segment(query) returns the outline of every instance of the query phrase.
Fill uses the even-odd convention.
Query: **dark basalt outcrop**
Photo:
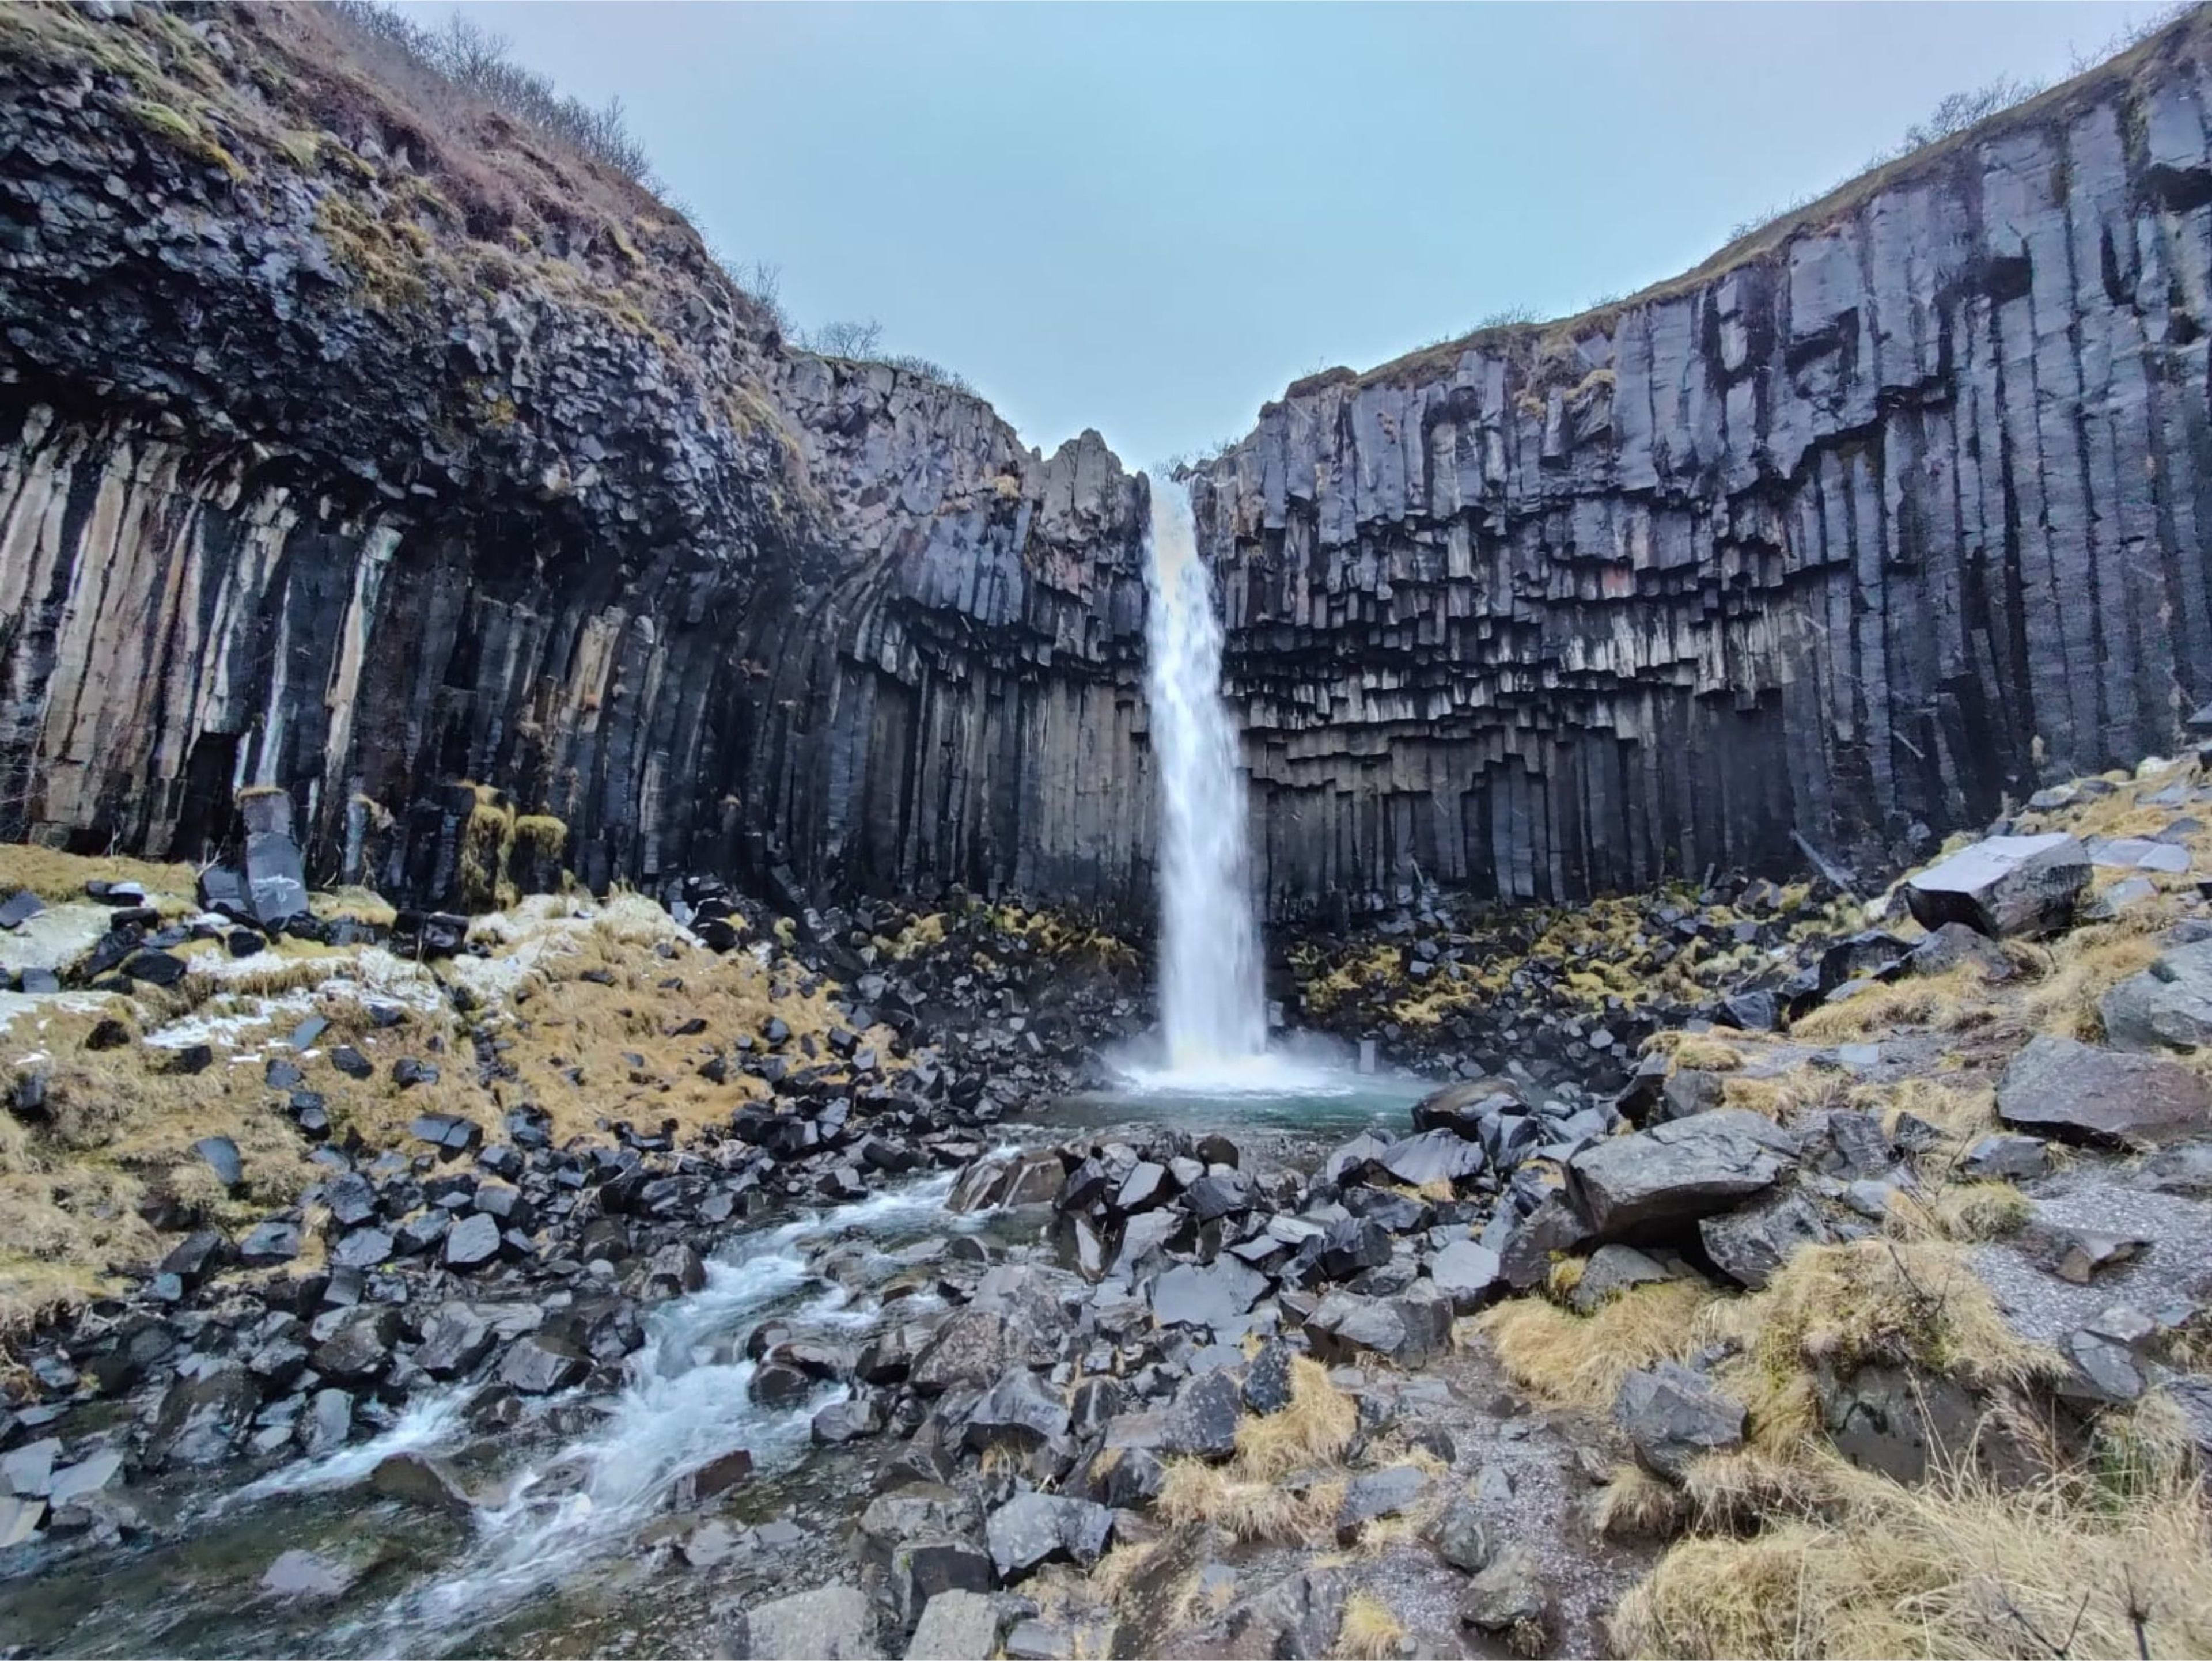
[[[1143,490],[1092,433],[1044,458],[975,399],[907,373],[797,352],[660,203],[482,108],[441,104],[312,9],[185,11],[144,5],[0,14],[0,834],[195,858],[232,832],[240,789],[288,791],[316,879],[355,878],[428,902],[466,900],[466,830],[485,797],[563,825],[562,858],[592,884],[720,870],[793,900],[847,889],[929,895],[951,884],[1138,912],[1148,904],[1152,809],[1141,689]],[[2204,329],[2212,283],[2212,167],[2203,112],[2206,23],[2191,17],[2112,64],[1727,250],[1697,274],[1579,320],[1483,335],[1373,372],[1303,381],[1196,481],[1202,541],[1221,578],[1269,912],[1371,908],[1425,881],[1512,898],[1562,899],[1721,865],[1796,866],[1796,836],[1845,859],[1885,861],[2045,777],[2124,763],[2179,742],[2180,714],[2212,693],[2211,439]]]

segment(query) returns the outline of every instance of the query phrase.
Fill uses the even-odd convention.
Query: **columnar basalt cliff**
[[[566,827],[565,860],[590,884],[715,870],[796,898],[967,887],[1140,912],[1149,900],[1152,810],[1141,689],[1143,489],[1092,433],[1043,457],[976,399],[908,373],[798,352],[657,200],[410,73],[313,9],[193,10],[0,8],[0,834],[192,858],[229,833],[240,789],[276,785],[292,795],[316,870],[428,900],[463,897],[459,840],[485,790]],[[1893,858],[1917,833],[1985,818],[2037,779],[2168,749],[2212,683],[2212,430],[2203,329],[2212,305],[2212,168],[2203,112],[2208,26],[2193,17],[2106,68],[1726,250],[1697,274],[1578,320],[1495,332],[1382,368],[1304,381],[1194,482],[1202,538],[1224,594],[1270,912],[1387,904],[1418,882],[1561,900],[1721,864],[1797,866],[1796,835],[1847,858]]]
[[[566,825],[568,859],[589,883],[733,870],[791,891],[1012,886],[1109,902],[1134,892],[1140,780],[1128,667],[1141,627],[1140,491],[1093,433],[1042,458],[978,401],[908,373],[796,354],[653,198],[479,110],[455,133],[369,72],[402,76],[312,9],[187,15],[143,6],[113,15],[16,7],[0,18],[0,833],[193,857],[226,832],[240,788],[273,784],[292,793],[323,870],[430,899],[457,892],[457,840],[483,785]]]
[[[2212,692],[2212,433],[2206,404],[2212,244],[2204,19],[2194,17],[2083,81],[1857,184],[1664,288],[1566,324],[1501,330],[1357,376],[1337,371],[1299,384],[1203,476],[1200,513],[1225,594],[1272,904],[1279,910],[1333,893],[1386,893],[1419,876],[1510,897],[1563,899],[1721,866],[1802,864],[1792,832],[1839,853],[1894,856],[1912,827],[1984,821],[2038,779],[2124,765],[2179,743],[2182,719]]]

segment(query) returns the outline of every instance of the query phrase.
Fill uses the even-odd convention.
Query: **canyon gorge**
[[[942,370],[812,350],[632,168],[557,136],[550,82],[464,83],[432,37],[378,3],[0,5],[0,1656],[601,1654],[1049,1661],[1086,1656],[2189,1656],[2212,1652],[2212,6],[2171,17],[2106,61],[1744,233],[1694,270],[1570,318],[1492,325],[1376,367],[1305,376],[1213,454],[1139,471],[1092,431],[1044,452]]]
[[[21,11],[0,21],[0,835],[191,858],[222,840],[240,790],[274,785],[292,796],[313,873],[434,902],[465,899],[458,846],[479,786],[562,830],[561,860],[592,887],[716,871],[790,900],[966,889],[1141,915],[1152,889],[1153,779],[1142,690],[1146,486],[1091,433],[1042,455],[974,397],[908,372],[799,351],[653,199],[485,110],[441,124],[427,94],[358,65],[312,14]],[[1497,329],[1370,370],[1309,377],[1188,481],[1227,623],[1228,691],[1250,771],[1256,885],[1270,918],[1372,912],[1426,884],[1506,899],[1568,900],[1718,868],[1796,870],[1799,837],[1843,862],[1889,866],[2052,779],[2172,750],[2212,684],[2206,313],[2212,302],[2203,22],[2190,18],[2088,75],[1749,234],[1684,277],[1571,320]]]

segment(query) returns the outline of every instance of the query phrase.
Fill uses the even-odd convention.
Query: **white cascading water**
[[[1160,1009],[1167,1075],[1177,1083],[1242,1082],[1265,1059],[1267,1038],[1261,966],[1248,883],[1247,813],[1237,731],[1220,694],[1223,634],[1206,568],[1197,555],[1191,510],[1183,490],[1156,480],[1151,490],[1147,623],[1149,725],[1161,799],[1159,861],[1161,919]]]
[[[763,1471],[786,1470],[805,1456],[812,1414],[847,1391],[832,1385],[793,1408],[766,1409],[750,1401],[747,1386],[757,1366],[737,1348],[754,1324],[774,1309],[809,1331],[843,1331],[852,1341],[890,1318],[880,1302],[814,1277],[808,1248],[837,1238],[944,1231],[953,1176],[941,1173],[836,1209],[738,1237],[709,1263],[703,1288],[658,1306],[648,1319],[646,1346],[629,1359],[627,1385],[595,1428],[510,1475],[504,1500],[475,1512],[476,1540],[438,1575],[411,1587],[387,1605],[334,1628],[329,1638],[340,1652],[382,1654],[468,1652],[468,1635],[574,1578],[595,1561],[620,1555],[666,1504],[669,1487],[679,1472],[734,1448],[746,1448]],[[358,1482],[389,1453],[446,1453],[468,1441],[465,1389],[422,1397],[388,1432],[327,1458],[283,1469],[219,1502],[218,1512],[272,1494],[343,1489]],[[896,1304],[901,1318],[929,1312],[934,1300],[917,1295]],[[980,1225],[981,1217],[953,1220],[952,1228]]]

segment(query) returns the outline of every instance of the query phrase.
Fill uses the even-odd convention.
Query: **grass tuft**
[[[1387,1605],[1368,1591],[1358,1590],[1349,1595],[1344,1607],[1334,1654],[1348,1661],[1390,1661],[1401,1653],[1406,1640],[1406,1629]]]
[[[1499,1303],[1476,1318],[1476,1329],[1489,1338],[1500,1362],[1515,1382],[1549,1406],[1609,1411],[1624,1379],[1664,1359],[1680,1359],[1696,1345],[1698,1317],[1718,1295],[1700,1282],[1672,1282],[1633,1287],[1586,1316],[1574,1314],[1540,1297],[1522,1297]]]

